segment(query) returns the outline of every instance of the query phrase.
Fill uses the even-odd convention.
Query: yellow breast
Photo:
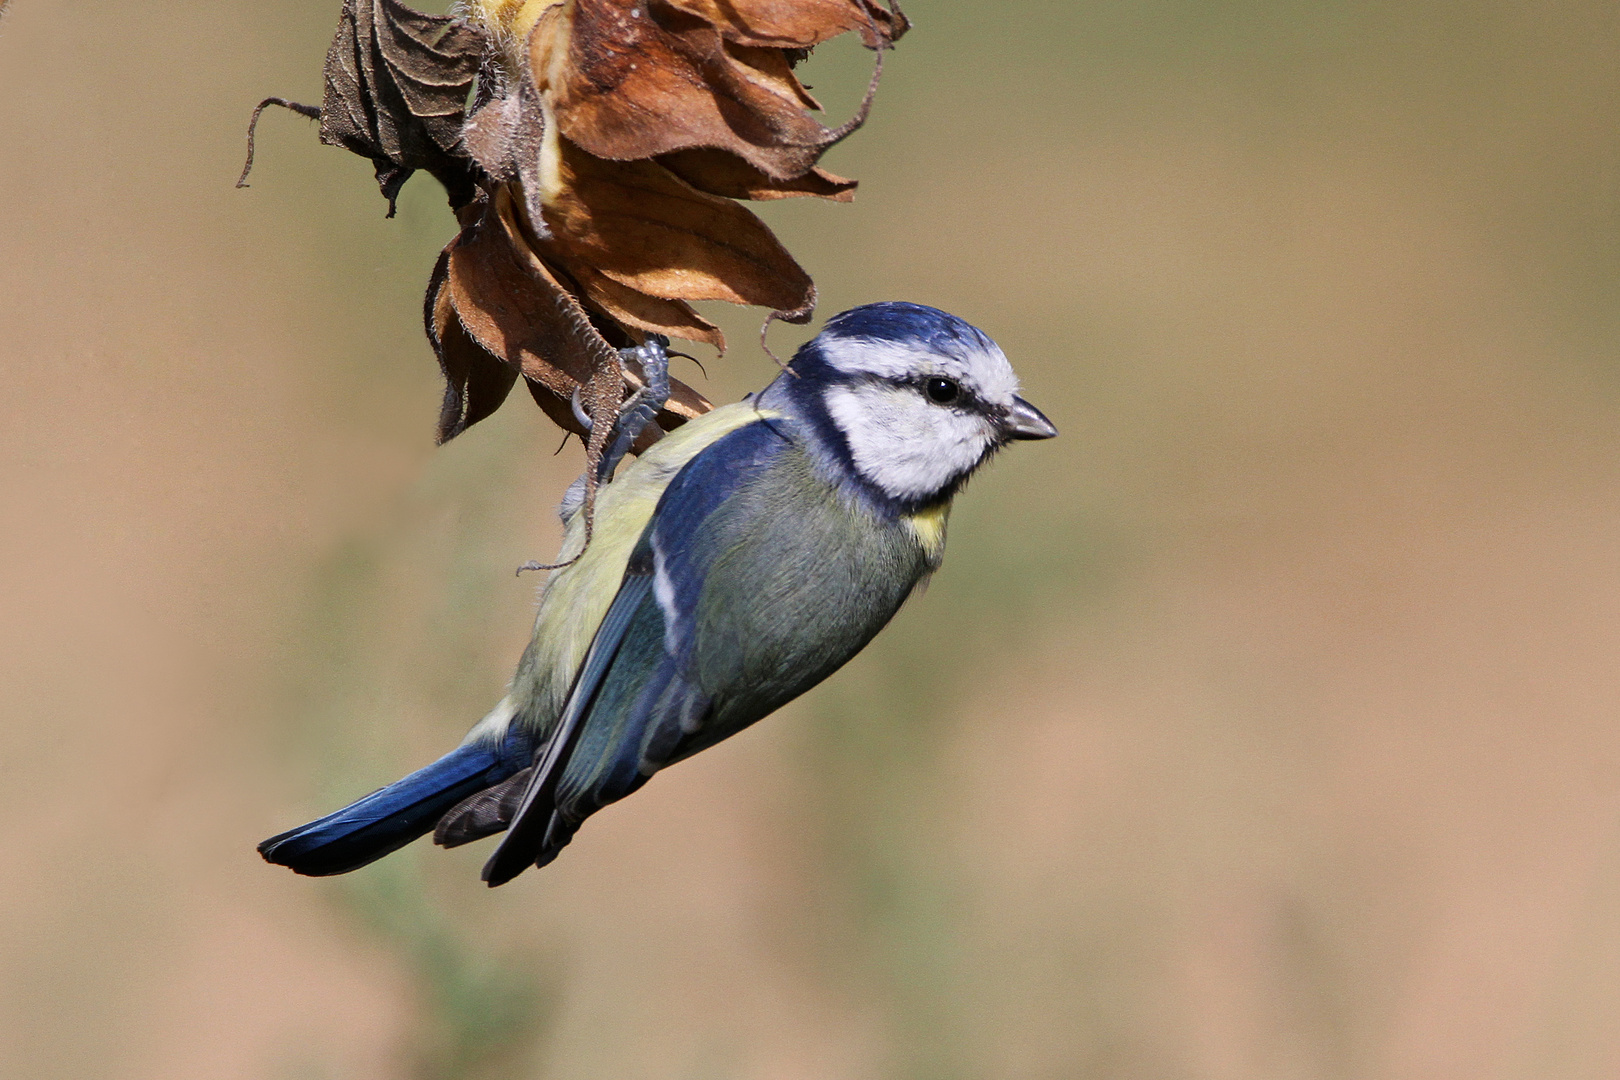
[[[947,501],[903,518],[922,547],[931,570],[937,568],[942,561],[946,542],[946,529],[951,503]]]

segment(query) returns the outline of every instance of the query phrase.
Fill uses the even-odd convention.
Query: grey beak
[[[1002,428],[1009,437],[1016,440],[1036,440],[1054,437],[1059,433],[1054,425],[1036,408],[1024,399],[1014,396],[1012,404],[1002,421]]]

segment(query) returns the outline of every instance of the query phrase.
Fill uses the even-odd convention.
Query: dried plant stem
[[[235,185],[239,189],[249,187],[247,180],[254,163],[255,149],[256,126],[263,111],[271,105],[280,106],[312,120],[320,120],[322,113],[321,107],[303,104],[279,97],[271,96],[261,101],[252,113],[247,132],[247,153],[243,169]],[[3,13],[4,5],[10,0],[0,0],[0,13]]]

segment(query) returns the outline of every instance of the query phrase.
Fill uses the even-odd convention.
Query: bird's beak
[[[1059,433],[1054,425],[1035,407],[1023,399],[1015,396],[1012,403],[1001,423],[1002,429],[1009,438],[1017,440],[1036,440],[1054,437]]]

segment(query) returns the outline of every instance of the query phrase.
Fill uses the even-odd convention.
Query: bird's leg
[[[668,372],[668,339],[662,335],[649,334],[644,344],[620,350],[621,364],[635,363],[640,367],[645,383],[621,405],[611,438],[597,469],[598,483],[605,483],[611,479],[617,466],[668,399],[670,391]]]
[[[622,364],[633,362],[640,368],[643,384],[621,406],[614,424],[614,432],[598,466],[597,474],[599,484],[608,481],[627,452],[669,398],[667,337],[651,333],[643,345],[620,350]],[[566,525],[583,504],[587,478],[582,474],[568,488],[558,509],[559,516]],[[592,427],[591,420],[581,404],[577,388],[571,403],[575,417],[588,433]],[[519,571],[542,568],[539,563],[522,566]]]

